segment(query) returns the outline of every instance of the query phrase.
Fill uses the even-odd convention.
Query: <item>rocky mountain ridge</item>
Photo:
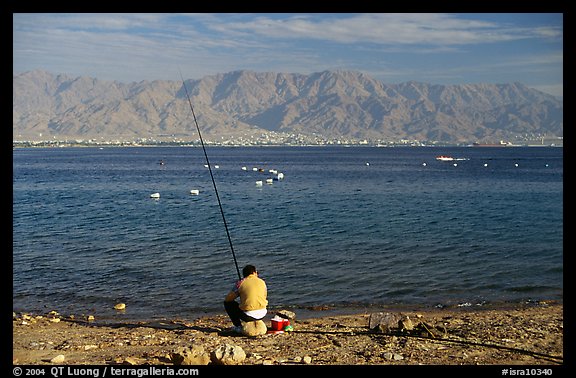
[[[341,138],[376,141],[412,140],[450,142],[493,141],[563,135],[563,101],[520,83],[442,85],[413,82],[386,84],[360,72],[344,71],[327,71],[309,74],[235,71],[185,81],[204,138],[248,138],[265,135],[304,135],[332,139]],[[198,136],[182,82],[161,80],[124,83],[36,71],[13,75],[13,140],[32,140],[77,138],[120,139],[153,138],[196,140]]]

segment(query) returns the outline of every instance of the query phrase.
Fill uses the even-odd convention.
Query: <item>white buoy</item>
[[[244,171],[248,170],[247,169],[247,167],[243,166],[241,169]]]
[[[208,168],[208,165],[206,164],[203,165],[205,166],[203,167]]]
[[[518,167],[518,165],[519,164],[515,163],[515,167]]]
[[[252,170],[254,171],[258,171],[258,168],[257,167],[253,167]]]
[[[268,178],[267,180],[266,178],[266,183],[268,184],[272,184],[273,183],[273,179],[272,178]]]
[[[455,167],[459,164],[456,163],[454,163],[453,166]]]
[[[424,166],[428,165],[424,162],[424,163],[421,164]]]
[[[217,169],[218,169],[221,167],[218,165],[213,166]]]
[[[256,186],[262,186],[263,185],[263,181],[256,181]]]
[[[369,166],[371,164],[368,162],[366,162],[366,166]]]
[[[151,198],[155,198],[156,199],[160,198],[160,193],[154,193],[150,195]]]
[[[192,189],[191,191],[190,189],[190,194],[193,195],[199,195],[199,190],[197,189]]]
[[[484,167],[487,167],[489,165],[486,163],[484,163]]]

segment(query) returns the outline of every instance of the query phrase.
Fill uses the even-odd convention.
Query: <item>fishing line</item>
[[[201,143],[205,158],[209,171],[213,185],[219,207],[222,218],[226,232],[232,254],[239,280],[241,278],[240,271],[238,265],[232,241],[230,235],[225,216],[217,188],[216,183],[214,178],[209,160],[198,123],[193,108],[192,103],[183,78],[181,71],[180,70],[180,74],[183,84],[183,85],[187,98],[193,117]]]

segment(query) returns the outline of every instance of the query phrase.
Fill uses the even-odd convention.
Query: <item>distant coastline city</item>
[[[518,138],[513,141],[494,141],[486,142],[470,141],[458,143],[435,141],[427,141],[403,139],[395,141],[344,138],[328,138],[318,135],[305,135],[289,133],[264,133],[258,136],[235,136],[214,138],[210,137],[204,138],[204,145],[217,146],[244,147],[253,146],[358,146],[381,147],[498,147],[563,147],[563,137],[553,136],[534,136]],[[50,139],[13,139],[13,147],[80,147],[155,146],[202,146],[199,138],[188,138],[171,135],[167,136],[132,138],[110,138],[98,137],[85,139],[79,138],[62,138],[54,137]]]

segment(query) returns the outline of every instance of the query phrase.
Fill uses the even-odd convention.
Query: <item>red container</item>
[[[274,331],[278,331],[283,330],[283,321],[271,320],[271,329]]]
[[[287,325],[291,325],[290,324],[289,320],[285,319],[280,320],[276,320],[272,319],[271,322],[271,329],[274,331],[280,331],[284,329]]]

